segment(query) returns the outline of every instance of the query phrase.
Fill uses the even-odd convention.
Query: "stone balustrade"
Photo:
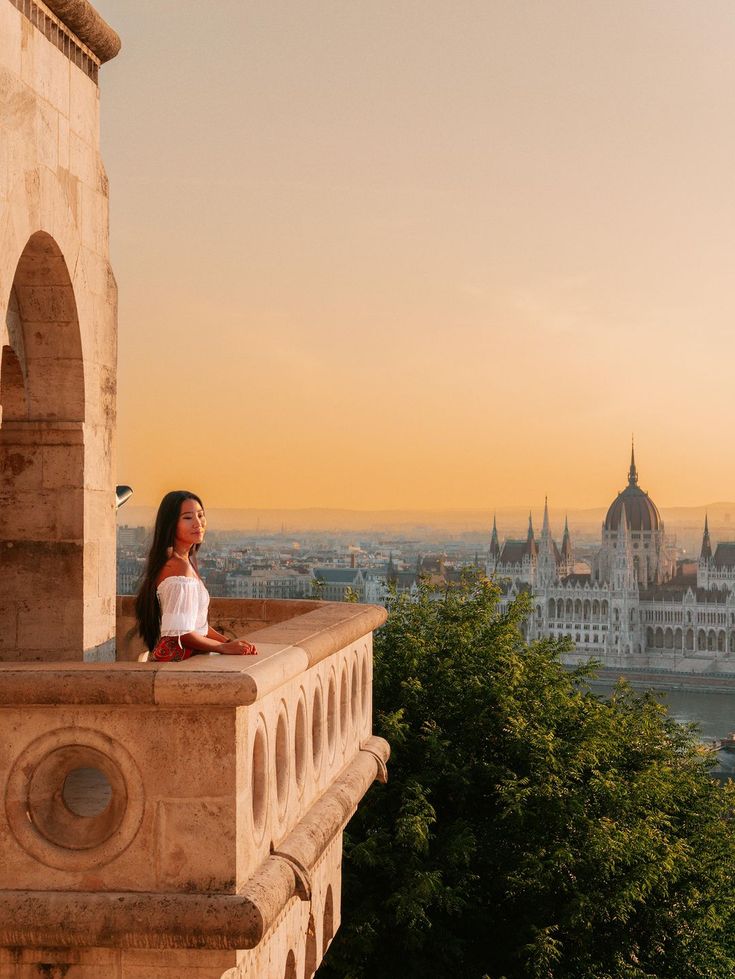
[[[185,976],[240,979],[312,975],[339,924],[342,829],[373,780],[385,778],[387,743],[372,736],[372,630],[385,621],[383,608],[341,603],[213,600],[211,621],[258,643],[258,657],[198,656],[181,663],[58,663],[0,664],[0,768],[5,787],[0,832],[0,977],[25,977],[23,962],[70,968],[68,979],[102,976],[143,979]],[[118,655],[134,657],[129,600],[118,600]],[[13,961],[14,949],[23,948],[24,960]]]

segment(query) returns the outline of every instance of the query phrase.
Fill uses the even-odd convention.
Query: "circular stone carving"
[[[54,730],[33,741],[16,760],[11,770],[6,789],[5,807],[9,825],[20,847],[46,866],[69,871],[86,870],[109,863],[126,849],[139,829],[144,809],[144,794],[141,776],[133,758],[121,744],[92,729],[75,728]],[[79,788],[80,770],[93,770],[82,775],[82,799],[74,790]]]

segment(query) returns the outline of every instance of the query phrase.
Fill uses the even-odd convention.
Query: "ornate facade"
[[[526,540],[506,540],[501,544],[494,521],[487,566],[488,573],[503,581],[505,604],[524,590],[533,593],[534,611],[527,624],[528,638],[570,636],[578,652],[612,666],[629,665],[641,656],[647,665],[665,668],[707,669],[706,663],[735,657],[735,542],[720,542],[713,552],[706,518],[700,555],[695,574],[677,567],[675,551],[665,534],[664,524],[655,503],[639,486],[635,457],[632,451],[627,485],[611,503],[601,530],[601,545],[588,572],[574,572],[574,547],[566,524],[560,548],[551,535],[547,504],[540,538],[536,538],[530,517]]]

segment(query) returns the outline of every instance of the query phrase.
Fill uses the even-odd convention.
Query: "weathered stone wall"
[[[0,345],[3,349],[0,383],[0,575],[4,583],[0,601],[0,660],[111,659],[114,653],[115,580],[114,451],[116,340],[116,289],[108,258],[108,185],[99,153],[99,97],[95,79],[100,60],[39,0],[0,0]]]

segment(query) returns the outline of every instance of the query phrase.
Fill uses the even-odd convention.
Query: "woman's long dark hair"
[[[160,637],[161,612],[157,594],[157,580],[161,570],[172,555],[169,549],[174,546],[176,529],[180,514],[182,503],[186,500],[194,500],[204,509],[201,499],[194,493],[183,490],[176,490],[166,494],[160,503],[155,523],[153,540],[148,556],[141,586],[135,600],[135,609],[139,634],[145,642],[149,651],[154,649]],[[195,543],[190,552],[190,559],[196,570],[196,553],[201,545]]]

